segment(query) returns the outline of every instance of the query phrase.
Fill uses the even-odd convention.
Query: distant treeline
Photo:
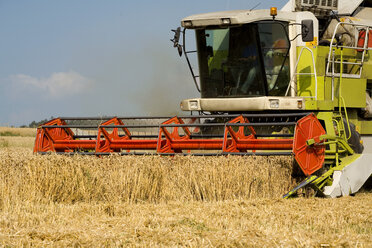
[[[48,121],[48,119],[43,119],[45,120],[36,121],[32,121],[30,124],[26,125],[22,125],[18,127],[22,128],[36,128],[40,125]],[[10,126],[13,127],[15,126]]]
[[[48,119],[44,119],[44,120],[37,121],[33,121],[28,125],[23,125],[19,127],[24,128],[28,127],[31,128],[36,128],[40,125],[48,121]]]

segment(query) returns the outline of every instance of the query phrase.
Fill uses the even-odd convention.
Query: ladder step
[[[295,73],[295,75],[314,75],[315,77],[315,73]]]
[[[357,79],[361,78],[361,75],[355,74],[342,74],[343,78],[352,78]],[[327,73],[326,76],[330,77],[334,76],[336,77],[340,77],[340,73],[336,73],[332,74],[333,73]]]
[[[358,65],[362,66],[363,63],[361,62],[342,62],[342,64]],[[341,61],[334,61],[334,63],[341,64]]]

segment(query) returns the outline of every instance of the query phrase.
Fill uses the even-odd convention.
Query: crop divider
[[[120,141],[129,140],[131,139],[131,134],[127,128],[125,127],[121,127],[125,134],[124,136],[119,137],[118,127],[116,127],[112,128],[112,130],[110,134],[106,126],[114,125],[121,126],[125,126],[123,122],[115,116],[114,118],[105,122],[100,125],[98,129],[97,140],[95,149],[96,153],[113,152],[120,152],[120,148],[115,148],[114,145],[120,143]]]

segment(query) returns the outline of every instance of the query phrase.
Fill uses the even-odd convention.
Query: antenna
[[[258,7],[261,3],[261,2],[257,4],[255,6],[249,10],[250,11],[251,11]]]

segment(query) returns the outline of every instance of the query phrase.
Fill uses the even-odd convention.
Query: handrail
[[[371,25],[364,24],[360,24],[344,22],[338,22],[333,33],[329,48],[328,59],[325,75],[329,75],[329,68],[331,61],[331,57],[332,51],[334,47],[341,48],[341,49],[345,48],[357,50],[363,50],[362,58],[360,64],[359,77],[361,76],[363,65],[364,60],[365,56],[365,52],[369,50],[372,50],[372,48],[368,48],[367,45],[369,37],[369,31],[372,27]],[[332,44],[335,39],[338,29],[340,25],[349,25],[355,27],[360,27],[360,29],[366,29],[366,34],[363,47],[358,47],[357,45],[357,41],[355,42],[355,46],[345,46]],[[332,75],[333,77],[335,74],[333,70]],[[333,59],[332,64],[336,63]]]
[[[341,65],[340,72],[339,90],[339,113],[341,117],[342,122],[343,121],[342,108],[342,104],[344,108],[346,122],[348,127],[347,126],[349,133],[348,137],[345,136],[348,141],[351,137],[351,133],[349,120],[346,105],[345,100],[343,96],[342,95],[341,87],[342,83],[342,80],[343,68]],[[341,48],[341,64],[342,66],[343,58],[343,51]],[[344,123],[341,124],[344,126]],[[345,130],[345,127],[344,128]]]
[[[199,75],[195,75],[195,74],[190,61],[188,57],[188,53],[193,53],[197,51],[187,51],[186,48],[186,28],[184,28],[183,31],[183,42],[182,46],[185,56],[186,60],[188,65],[194,81],[194,83],[198,92],[201,92],[200,87],[196,79],[200,77]]]
[[[343,55],[343,48],[358,50],[362,50],[362,57],[360,63],[354,63],[360,65],[359,72],[359,77],[361,77],[366,50],[367,51],[372,49],[367,47],[369,38],[369,32],[372,26],[363,24],[348,23],[344,22],[341,22],[337,24],[333,34],[328,55],[328,60],[326,70],[326,76],[329,72],[329,67],[332,62],[332,70],[331,74],[332,78],[332,102],[334,99],[334,79],[336,75],[335,70],[335,63],[340,64],[340,71],[337,75],[339,76],[339,86],[338,107],[339,114],[341,118],[342,123],[340,124],[344,126],[343,120],[345,117],[347,127],[349,133],[348,137],[344,137],[348,140],[351,136],[350,125],[347,111],[346,107],[345,100],[342,95],[341,90],[342,81],[344,73],[343,72],[343,64],[355,64],[353,63],[344,62]],[[358,47],[357,45],[358,41],[355,42],[356,46],[350,47],[352,46],[344,46],[334,45],[333,43],[339,26],[344,24],[349,25],[356,27],[361,27],[366,30],[366,35],[365,35],[363,47]],[[342,49],[341,50],[341,60],[338,62],[335,61],[335,47]],[[344,110],[345,116],[344,118],[342,114],[342,107]],[[332,60],[330,59],[332,55]]]
[[[316,69],[314,56],[313,52],[310,48],[306,47],[302,47],[302,48],[298,57],[295,68],[293,74],[292,78],[289,83],[285,96],[287,96],[292,82],[294,81],[293,78],[298,75],[314,75],[315,80],[315,100],[317,100],[318,86],[317,78],[317,74]],[[304,49],[308,50],[311,54],[313,65],[313,73],[297,73],[298,64],[300,60]],[[303,98],[314,98],[313,96],[306,97],[306,96]]]

